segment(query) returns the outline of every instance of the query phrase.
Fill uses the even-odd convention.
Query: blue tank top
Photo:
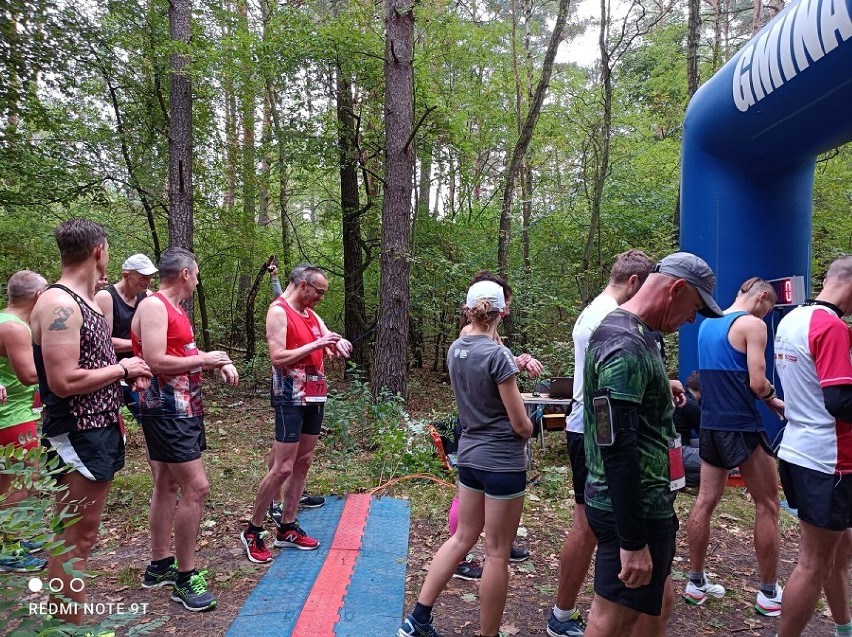
[[[748,313],[741,311],[725,315],[721,318],[701,321],[698,337],[698,349],[702,399],[701,412],[701,428],[710,430],[756,432],[764,430],[762,419],[757,409],[755,397],[750,388],[746,354],[733,348],[728,339],[728,333],[734,321]]]

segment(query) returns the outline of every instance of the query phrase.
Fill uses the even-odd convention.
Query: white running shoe
[[[697,605],[702,605],[708,597],[721,598],[725,595],[725,587],[711,582],[705,578],[705,584],[702,586],[698,586],[689,581],[686,587],[685,593],[683,597],[688,604]]]
[[[757,595],[756,602],[754,608],[756,612],[764,616],[775,617],[779,616],[781,612],[783,588],[780,584],[776,584],[776,595],[771,598],[767,597],[763,592],[759,591]]]

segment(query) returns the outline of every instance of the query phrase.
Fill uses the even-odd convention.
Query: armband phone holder
[[[597,395],[593,396],[593,404],[595,420],[595,438],[596,444],[600,447],[607,447],[612,446],[615,442],[615,429],[613,412],[608,390]]]

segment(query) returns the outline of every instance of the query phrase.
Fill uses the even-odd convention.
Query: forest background
[[[344,0],[126,0],[94,3],[59,0],[4,0],[0,18],[0,280],[26,267],[55,280],[60,269],[52,231],[59,221],[74,216],[90,217],[108,226],[113,282],[126,256],[143,251],[155,260],[169,244],[194,249],[201,269],[194,321],[203,348],[229,350],[248,372],[269,373],[262,323],[272,294],[264,278],[270,255],[276,255],[283,277],[296,262],[309,261],[327,270],[331,288],[319,310],[328,324],[355,344],[353,360],[373,385],[408,397],[410,368],[444,371],[446,349],[457,333],[459,308],[469,276],[483,268],[506,274],[516,292],[505,338],[515,351],[530,350],[545,363],[545,376],[571,372],[570,329],[579,310],[604,287],[613,255],[634,246],[658,258],[678,247],[681,124],[690,96],[783,6],[738,0],[642,0],[588,3],[596,17],[580,18],[576,0],[433,0],[428,2]],[[815,283],[834,257],[852,251],[852,151],[848,144],[818,159],[814,192],[813,253]],[[597,44],[588,66],[570,62],[566,51],[579,38]]]

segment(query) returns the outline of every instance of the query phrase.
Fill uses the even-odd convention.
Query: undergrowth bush
[[[0,496],[0,559],[12,558],[20,548],[19,540],[27,540],[44,543],[41,556],[59,556],[74,548],[64,546],[64,541],[52,542],[54,534],[79,520],[65,509],[57,511],[53,505],[56,496],[67,488],[56,483],[56,477],[64,471],[55,456],[48,460],[43,447],[26,450],[11,444],[0,448],[0,474],[13,476],[10,491]],[[76,626],[62,622],[51,615],[46,605],[49,582],[47,570],[27,573],[0,573],[0,622],[7,637],[114,637],[116,628],[126,628],[125,635],[132,636],[156,633],[168,620],[168,616],[159,617],[145,623],[138,623],[144,615],[124,613],[101,616],[96,625]],[[25,499],[11,504],[7,503],[8,493],[25,488],[29,494]],[[88,575],[74,568],[74,560],[69,560],[64,567],[66,572],[85,581]],[[42,591],[34,590],[31,582],[48,583]],[[66,603],[71,601],[57,593],[57,601]]]
[[[333,453],[367,464],[371,475],[380,483],[404,475],[416,473],[441,473],[441,463],[437,457],[428,428],[429,420],[413,420],[406,411],[403,398],[384,390],[376,397],[372,395],[367,381],[361,376],[355,376],[349,389],[333,390],[326,405],[325,422],[332,440],[327,443]]]

